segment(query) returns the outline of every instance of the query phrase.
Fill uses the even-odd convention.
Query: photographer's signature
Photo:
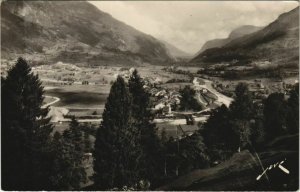
[[[290,173],[288,169],[282,166],[282,165],[285,161],[286,159],[280,162],[278,162],[276,163],[271,165],[264,170],[263,170],[262,174],[258,175],[258,178],[257,176],[256,180],[260,180],[261,177],[265,174],[266,174],[267,171],[273,169],[271,168],[275,168],[277,167],[285,173],[288,174]]]

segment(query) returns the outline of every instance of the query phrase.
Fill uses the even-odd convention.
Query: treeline
[[[263,102],[262,106],[253,102],[252,94],[249,92],[247,84],[241,83],[237,85],[235,92],[235,99],[228,108],[224,105],[212,111],[211,115],[207,122],[205,123],[201,132],[203,136],[211,162],[218,161],[224,161],[240,150],[247,149],[251,151],[263,149],[266,143],[271,141],[276,138],[288,134],[292,134],[299,133],[298,124],[299,126],[299,86],[297,83],[290,93],[290,97],[286,100],[283,93],[271,93]]]
[[[173,179],[194,169],[207,167],[215,161],[225,160],[238,150],[257,148],[262,144],[284,134],[298,132],[299,114],[299,90],[297,85],[290,93],[290,97],[286,100],[282,94],[278,93],[271,94],[264,102],[264,107],[256,107],[246,84],[238,84],[235,92],[236,98],[228,108],[224,105],[214,110],[202,129],[189,136],[173,138],[168,138],[164,130],[158,138],[156,126],[153,122],[154,117],[151,108],[150,96],[143,88],[143,82],[136,69],[131,75],[127,83],[120,75],[112,85],[102,116],[103,120],[96,132],[85,126],[80,124],[73,118],[68,128],[63,133],[55,132],[47,115],[49,108],[42,108],[44,90],[38,76],[33,74],[25,60],[19,59],[14,67],[8,71],[7,77],[1,79],[2,101],[2,186],[3,190],[82,190],[80,186],[88,180],[83,164],[83,158],[86,153],[92,153],[94,158],[93,163],[94,174],[92,178],[95,184],[89,190],[146,190],[153,189]],[[188,86],[182,93],[187,107],[192,108],[191,104],[196,103],[191,95],[195,94]],[[94,146],[89,142],[90,135],[96,136],[96,140]]]
[[[227,70],[227,66],[219,66],[212,69],[208,69],[200,70],[197,71],[197,74],[202,74],[212,76],[221,77],[225,79],[234,80],[242,79],[246,77],[254,77],[269,78],[278,79],[283,80],[281,79],[293,76],[293,74],[289,74],[282,66],[265,68],[253,67],[252,69],[238,70]]]

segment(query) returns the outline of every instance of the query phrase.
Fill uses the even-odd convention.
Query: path
[[[198,88],[202,88],[206,89],[217,96],[218,97],[217,101],[221,103],[226,105],[228,108],[229,106],[233,100],[233,98],[228,97],[222,94],[216,90],[212,87],[212,81],[206,79],[198,78],[204,81],[205,83],[206,84],[202,85],[198,83],[196,82],[198,81],[193,81],[195,87]]]
[[[60,102],[60,98],[46,95],[43,97],[48,98],[54,99],[55,100],[49,103],[44,104],[41,108],[45,108],[58,102],[59,100]]]

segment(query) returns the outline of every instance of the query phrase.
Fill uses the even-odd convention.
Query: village
[[[148,68],[147,66],[137,68],[144,82],[144,89],[151,95],[152,107],[159,134],[163,129],[167,129],[169,136],[175,136],[174,133],[178,134],[177,129],[180,124],[182,130],[179,134],[184,135],[186,131],[191,133],[200,128],[210,115],[210,110],[224,104],[228,107],[233,100],[235,87],[240,82],[247,82],[249,89],[252,93],[257,106],[261,105],[262,99],[266,98],[271,92],[281,92],[287,95],[291,87],[297,82],[297,78],[287,78],[283,80],[272,80],[265,78],[255,78],[243,80],[230,80],[222,79],[219,74],[223,74],[222,69],[228,68],[229,64],[218,64],[204,70],[203,68],[191,67],[182,68],[171,66],[169,67],[159,66]],[[39,76],[43,83],[45,90],[45,103],[44,107],[49,106],[50,110],[48,115],[51,117],[51,122],[56,124],[57,129],[63,131],[73,115],[78,121],[82,123],[86,123],[95,124],[100,122],[106,98],[108,95],[111,85],[118,75],[122,76],[126,80],[128,80],[134,68],[101,66],[92,68],[84,67],[79,67],[75,65],[61,62],[58,62],[52,65],[36,65],[32,67],[32,71]],[[179,109],[181,96],[179,91],[186,86],[190,86],[196,92],[195,97],[203,110],[197,111],[180,111]],[[1,76],[5,76],[5,72],[13,64],[6,62],[1,67]],[[247,67],[231,67],[230,70],[241,71],[246,70]],[[202,71],[214,71],[215,75],[209,76]]]

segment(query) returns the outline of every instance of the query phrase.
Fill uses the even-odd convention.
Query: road
[[[48,98],[54,99],[55,100],[49,103],[44,104],[41,108],[45,108],[58,102],[59,100],[60,102],[60,98],[46,95],[43,97]]]
[[[212,86],[212,81],[206,79],[198,78],[204,81],[205,83],[206,84],[202,85],[198,83],[195,80],[194,82],[194,86],[197,88],[206,89],[217,96],[218,99],[216,100],[220,103],[225,104],[228,108],[229,106],[233,100],[233,98],[228,97],[222,94],[215,90]]]

